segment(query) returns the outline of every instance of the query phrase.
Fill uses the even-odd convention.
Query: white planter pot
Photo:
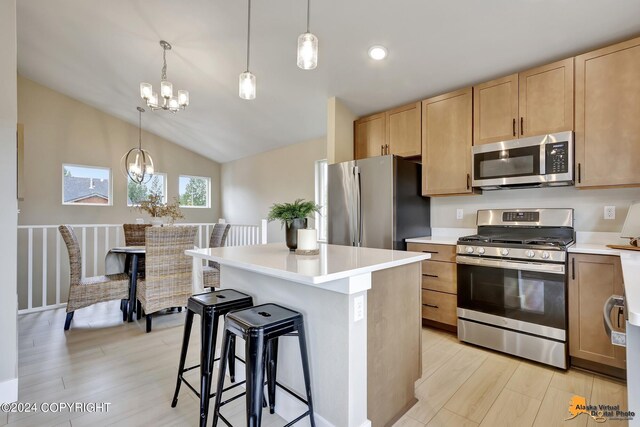
[[[152,217],[150,221],[153,227],[158,227],[162,226],[164,222],[163,218],[159,217]]]

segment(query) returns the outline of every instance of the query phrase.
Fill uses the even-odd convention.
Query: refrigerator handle
[[[363,226],[362,219],[362,202],[361,197],[362,189],[361,180],[361,176],[358,166],[355,171],[357,180],[357,216],[358,220],[357,227],[358,232],[357,233],[357,237],[358,241],[356,246],[360,247],[362,244],[362,230]]]
[[[357,213],[357,191],[356,182],[357,166],[353,166],[351,171],[352,175],[350,183],[351,187],[352,196],[350,202],[351,204],[349,213],[350,233],[351,245],[356,247],[357,243],[357,226],[358,222]]]

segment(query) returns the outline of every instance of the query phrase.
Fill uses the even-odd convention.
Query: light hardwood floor
[[[622,409],[627,409],[626,388],[624,383],[572,369],[567,371],[549,367],[473,346],[460,343],[454,335],[433,329],[423,329],[423,376],[416,385],[416,396],[420,401],[393,427],[450,427],[467,426],[508,427],[533,426],[538,427],[561,426],[596,426],[595,422],[585,414],[567,422],[569,401],[575,395],[584,396],[588,404],[620,404]],[[626,421],[610,421],[602,425],[628,425]]]
[[[198,425],[198,399],[183,386],[177,408],[170,408],[183,330],[184,314],[173,313],[154,318],[154,331],[149,334],[144,333],[144,321],[125,324],[119,319],[118,303],[104,303],[76,312],[70,332],[63,332],[64,310],[59,310],[19,316],[19,402],[110,402],[110,412],[106,413],[0,413],[0,425],[21,426],[96,426],[111,425],[138,426],[156,425],[163,426]],[[588,403],[619,404],[626,410],[626,388],[622,383],[574,370],[565,372],[460,343],[454,335],[430,329],[423,329],[423,376],[416,384],[416,392],[419,402],[397,423],[396,427],[449,426],[582,426],[597,425],[584,414],[571,421],[566,421],[569,399],[575,394],[586,397]],[[240,399],[222,409],[234,425],[244,425],[244,399]],[[187,366],[199,363],[199,328],[197,320],[194,324]],[[263,421],[265,427],[284,425],[284,420],[265,411]],[[196,369],[186,375],[194,384],[198,384],[198,374]]]

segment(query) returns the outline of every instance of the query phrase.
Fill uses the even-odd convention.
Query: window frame
[[[314,177],[315,203],[321,206],[321,213],[315,212],[315,222],[317,230],[317,237],[319,242],[328,242],[328,219],[327,214],[328,192],[328,163],[327,159],[321,159],[314,162]]]
[[[150,175],[154,176],[159,175],[163,177],[164,182],[163,189],[164,187],[163,198],[163,203],[168,203],[168,174],[161,172],[155,172]],[[128,192],[128,188],[129,182],[133,182],[127,175],[125,191],[126,206],[131,208],[135,208],[140,206],[140,204],[129,204]]]
[[[199,176],[194,175],[178,174],[178,203],[180,208],[186,208],[207,209],[211,209],[211,177]],[[180,188],[180,179],[184,177],[185,178],[192,178],[203,179],[207,182],[206,198],[206,202],[207,202],[205,206],[183,205],[180,202],[181,197]]]
[[[108,207],[113,206],[113,173],[111,167],[102,166],[84,165],[80,164],[66,163],[62,163],[61,172],[61,201],[63,206],[85,206],[104,207]],[[65,202],[65,190],[64,186],[65,182],[64,177],[65,179],[64,171],[66,166],[75,167],[107,170],[109,173],[109,186],[108,203],[104,204],[94,203],[83,203]]]

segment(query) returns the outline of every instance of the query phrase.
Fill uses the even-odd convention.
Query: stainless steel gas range
[[[460,340],[562,368],[567,368],[567,247],[573,243],[575,235],[573,209],[521,209],[501,210],[494,209],[477,211],[477,234],[460,238],[457,243],[458,317],[458,336]]]

